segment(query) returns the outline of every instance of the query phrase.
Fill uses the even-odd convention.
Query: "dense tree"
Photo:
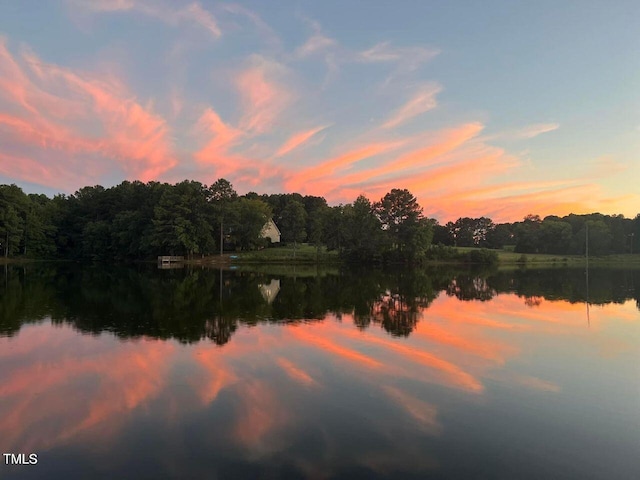
[[[324,211],[323,218],[323,225],[322,240],[328,250],[336,250],[341,252],[345,244],[345,238],[347,234],[345,218],[345,208],[342,204],[338,206],[331,207]]]
[[[271,218],[272,213],[269,205],[258,199],[253,199],[241,198],[233,204],[236,212],[235,221],[231,226],[232,236],[236,245],[244,250],[254,249],[265,244],[265,240],[261,237],[261,233],[268,219]]]
[[[158,248],[157,252],[176,254],[181,253],[190,256],[199,253],[207,253],[213,251],[212,225],[208,213],[209,209],[206,199],[204,186],[198,182],[190,181],[185,181],[178,184],[173,188],[166,188],[154,210],[154,232],[152,244]]]
[[[382,254],[385,249],[383,245],[383,235],[380,222],[374,211],[374,207],[368,199],[361,194],[352,205],[347,205],[344,209],[344,236],[343,249],[348,259],[355,261],[380,260]]]
[[[458,246],[463,246],[467,247],[472,246],[487,247],[488,243],[487,237],[494,228],[492,220],[486,217],[475,218],[463,217],[458,219],[455,223],[449,225],[450,231],[450,235],[454,240],[454,244]]]
[[[0,185],[0,248],[3,256],[28,255],[42,257],[52,256],[55,252],[55,243],[54,237],[55,231],[53,211],[50,207],[51,201],[47,196],[34,194],[26,195],[17,185]]]
[[[10,204],[8,205],[4,205],[0,213],[0,240],[4,252],[4,256],[6,257],[17,252],[22,232],[22,223],[15,208]]]
[[[322,234],[324,226],[324,214],[328,207],[326,199],[324,197],[312,196],[308,195],[308,196],[303,197],[303,203],[307,217],[305,229],[307,236],[307,242],[315,246],[318,251],[322,241]]]
[[[588,220],[585,224],[584,228],[578,234],[578,238],[584,236],[585,240],[585,249],[586,247],[586,243],[588,242],[589,253],[595,255],[600,255],[610,253],[612,238],[613,238],[609,228],[603,220]]]
[[[28,205],[25,214],[22,255],[33,255],[37,257],[49,257],[55,255],[55,241],[54,241],[56,230],[52,219],[49,199],[45,195],[39,194],[30,194],[27,201]]]
[[[572,229],[570,223],[555,220],[545,219],[540,225],[536,238],[537,243],[536,248],[541,253],[564,254],[570,251],[572,236]]]
[[[218,251],[222,252],[224,248],[225,227],[237,223],[237,215],[238,211],[232,204],[237,200],[238,196],[232,185],[228,180],[221,178],[212,184],[206,192],[207,200],[211,206],[210,211],[211,222],[217,226],[215,237]]]
[[[24,194],[20,188],[15,185],[2,185],[0,188],[0,242],[2,246],[3,255],[6,257],[20,253],[20,243],[23,237],[24,231],[26,213],[29,208],[28,203],[28,199]]]
[[[640,253],[640,213],[634,219],[631,226],[629,235],[630,239],[629,245],[630,245],[629,251],[632,253]]]
[[[507,245],[515,245],[515,236],[512,224],[506,223],[500,223],[502,224],[497,224],[491,229],[486,232],[486,247],[494,249],[500,249]]]
[[[293,242],[294,246],[294,258],[297,243],[303,241],[306,237],[306,232],[305,228],[307,219],[307,214],[302,203],[296,200],[291,200],[282,211],[280,215],[280,228],[284,242]]]
[[[527,215],[522,222],[517,223],[515,227],[517,241],[515,247],[515,252],[532,253],[537,253],[539,244],[539,234],[540,226],[542,222],[539,216],[535,215]]]
[[[422,215],[422,209],[413,195],[407,189],[393,189],[374,205],[374,209],[383,229],[389,237],[394,251],[393,257],[397,260],[408,261],[416,261],[421,259],[429,246],[433,235],[431,222],[425,221]]]
[[[441,225],[436,221],[434,219],[433,228],[433,237],[432,241],[434,245],[438,245],[449,246],[453,245],[453,239],[451,235],[449,225]]]
[[[230,202],[236,200],[238,196],[232,185],[227,179],[221,178],[212,184],[207,190],[207,200],[211,202]]]

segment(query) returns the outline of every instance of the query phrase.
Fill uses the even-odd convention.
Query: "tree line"
[[[640,252],[640,214],[631,220],[619,215],[596,214],[541,217],[529,214],[522,222],[494,224],[490,218],[462,218],[441,226],[436,220],[425,217],[417,199],[407,189],[393,189],[375,203],[362,195],[350,204],[329,206],[324,197],[297,194],[260,194],[252,192],[239,196],[229,181],[220,179],[209,186],[189,180],[174,184],[154,182],[125,181],[113,187],[87,186],[70,195],[25,194],[17,185],[0,185],[0,247],[4,257],[57,258],[92,260],[120,260],[151,259],[158,255],[185,255],[190,257],[213,254],[221,250],[232,251],[254,250],[268,246],[271,242],[261,234],[267,220],[272,218],[281,231],[283,244],[304,242],[336,251],[347,261],[390,263],[423,261],[444,251],[431,246],[474,246],[495,249],[511,246],[519,253],[583,254],[588,230],[590,253],[595,254]]]
[[[434,242],[451,246],[473,246],[497,249],[511,246],[515,252],[528,253],[566,254],[582,255],[586,253],[587,241],[590,254],[597,255],[634,253],[640,253],[640,213],[633,219],[626,218],[622,215],[605,215],[597,213],[583,215],[571,214],[562,217],[551,215],[541,219],[539,215],[527,215],[522,221],[494,224],[490,218],[460,218],[455,222],[435,226]]]

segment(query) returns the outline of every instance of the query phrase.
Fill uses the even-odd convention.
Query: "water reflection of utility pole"
[[[588,227],[588,223],[585,223],[586,229],[586,302],[587,316],[588,326],[590,329],[589,301],[589,242]]]

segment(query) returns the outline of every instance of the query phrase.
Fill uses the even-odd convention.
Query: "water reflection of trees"
[[[487,301],[491,299],[499,293],[490,285],[489,281],[486,277],[478,275],[460,274],[451,280],[446,289],[447,295],[452,296],[464,301],[473,300]]]
[[[538,297],[548,300],[564,300],[573,303],[584,302],[588,300],[590,304],[602,305],[609,303],[622,303],[630,299],[638,301],[640,293],[640,269],[622,269],[594,268],[590,269],[588,285],[584,269],[553,268],[542,270],[532,270],[498,271],[487,277],[488,284],[498,292],[513,292],[525,298]]]
[[[500,271],[459,271],[445,269],[387,272],[372,270],[348,271],[333,275],[277,276],[279,290],[266,301],[260,287],[272,282],[275,276],[262,272],[240,272],[194,269],[157,271],[144,266],[133,268],[106,268],[65,265],[42,265],[10,266],[4,269],[4,288],[0,290],[0,334],[13,335],[24,325],[50,318],[53,323],[70,324],[81,331],[96,334],[107,331],[124,338],[144,336],[177,340],[187,343],[207,339],[221,345],[228,342],[240,324],[251,325],[268,322],[276,323],[322,321],[330,314],[339,319],[352,318],[356,327],[362,329],[378,326],[393,335],[408,336],[415,328],[423,312],[441,292],[464,301],[476,300],[487,301],[502,292],[511,292],[523,297],[526,306],[535,306],[544,299],[583,302],[588,299],[592,304],[619,303],[634,297],[640,310],[640,301],[636,286],[640,284],[640,271],[598,269],[591,274],[588,291],[583,270],[565,269]]]

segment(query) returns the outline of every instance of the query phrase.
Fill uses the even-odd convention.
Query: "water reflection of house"
[[[260,292],[267,303],[271,304],[277,295],[280,289],[280,279],[272,279],[268,284],[259,284],[259,288]]]

